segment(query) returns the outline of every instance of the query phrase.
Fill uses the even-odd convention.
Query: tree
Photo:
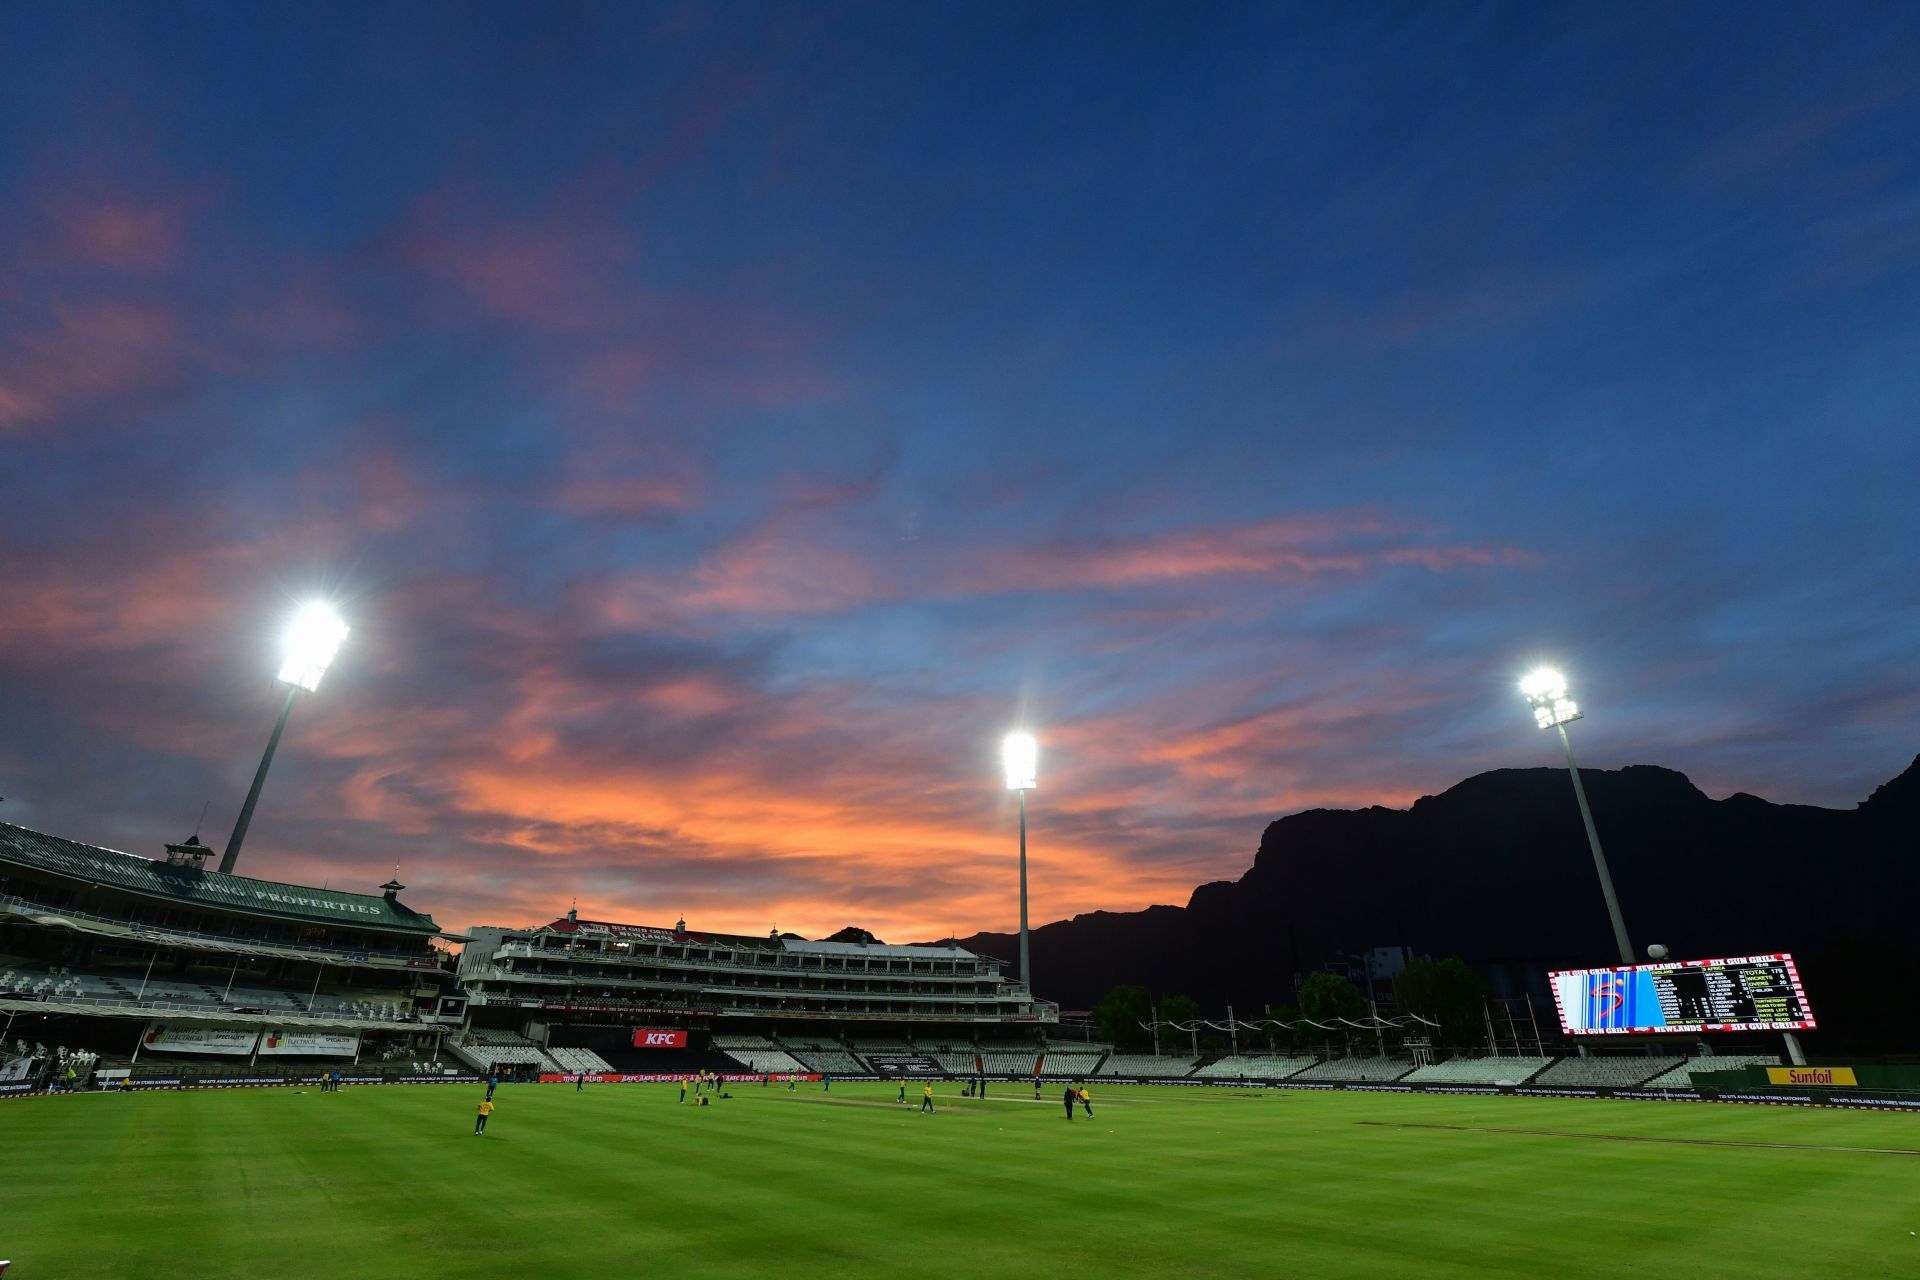
[[[1196,1001],[1184,995],[1172,995],[1159,1003],[1158,1016],[1161,1023],[1191,1023],[1200,1016],[1200,1006]],[[1161,1041],[1163,1049],[1170,1047],[1177,1049],[1183,1047],[1193,1050],[1198,1046],[1197,1028],[1193,1031],[1175,1031],[1163,1025],[1161,1029]]]
[[[1346,978],[1324,972],[1310,975],[1302,985],[1298,993],[1301,1016],[1313,1022],[1337,1028],[1324,1034],[1337,1037],[1344,1043],[1352,1029],[1338,1024],[1340,1019],[1359,1020],[1365,1013],[1365,1002],[1359,991]]]
[[[1266,1030],[1269,1050],[1277,1052],[1283,1048],[1290,1048],[1296,1043],[1304,1045],[1309,1038],[1295,1030],[1288,1030],[1299,1022],[1300,1010],[1290,1005],[1270,1006],[1265,1011],[1266,1019],[1288,1024],[1284,1027],[1269,1026]]]
[[[1150,1044],[1150,1034],[1144,1026],[1151,1018],[1150,1000],[1145,987],[1135,985],[1120,985],[1112,989],[1093,1009],[1093,1018],[1103,1037],[1120,1049],[1138,1049]]]
[[[1436,1028],[1425,1028],[1437,1044],[1456,1047],[1479,1045],[1485,1038],[1484,1008],[1489,991],[1482,977],[1457,955],[1435,964],[1429,957],[1414,958],[1394,979],[1395,1003],[1399,1012],[1417,1014],[1440,1025]]]

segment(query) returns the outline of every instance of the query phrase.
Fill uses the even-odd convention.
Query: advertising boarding
[[[358,1053],[359,1037],[357,1033],[342,1034],[301,1031],[269,1030],[261,1039],[260,1056],[287,1056],[294,1055],[336,1057],[353,1057]]]
[[[149,1023],[143,1036],[142,1045],[145,1051],[244,1056],[252,1055],[260,1034],[254,1030],[190,1026],[169,1026],[159,1023]]]

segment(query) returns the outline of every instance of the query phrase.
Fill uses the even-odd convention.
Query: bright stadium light
[[[302,607],[293,618],[285,635],[282,665],[276,679],[289,685],[287,696],[219,865],[220,872],[232,873],[272,761],[298,692],[315,690],[350,629],[330,604],[314,601]]]
[[[283,664],[277,678],[281,681],[314,692],[350,629],[330,604],[315,601],[303,607],[295,616],[286,634]]]
[[[1037,742],[1031,734],[1018,732],[1007,735],[1003,743],[1003,759],[1008,789],[1023,791],[1036,788]]]
[[[1521,680],[1520,689],[1533,711],[1537,727],[1555,729],[1559,734],[1583,823],[1601,886],[1622,964],[1632,966],[1636,961],[1611,877],[1575,761],[1566,725],[1583,717],[1579,707],[1568,696],[1567,682],[1562,674],[1553,668],[1542,667],[1534,670]]]
[[[1019,886],[1020,932],[1019,938],[1020,978],[1028,987],[1030,999],[1033,992],[1029,944],[1026,820],[1026,792],[1037,788],[1037,742],[1032,734],[1016,731],[1003,739],[1002,756],[1007,788],[1019,794]]]
[[[1520,688],[1533,710],[1538,728],[1552,728],[1579,719],[1582,715],[1576,703],[1568,698],[1565,678],[1557,670],[1542,667],[1532,672],[1521,681]]]

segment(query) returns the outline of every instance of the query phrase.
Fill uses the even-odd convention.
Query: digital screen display
[[[1724,1032],[1813,1029],[1816,1025],[1791,955],[1782,953],[1738,958],[1674,961],[1635,966],[1552,972],[1550,976],[1563,1031],[1570,1035]]]

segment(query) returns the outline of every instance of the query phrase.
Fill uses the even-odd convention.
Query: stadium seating
[[[1288,1079],[1300,1081],[1386,1082],[1399,1080],[1415,1068],[1411,1060],[1386,1057],[1367,1056],[1328,1059],[1293,1075]]]
[[[979,1054],[982,1070],[991,1075],[1008,1075],[1033,1076],[1042,1051],[1040,1045],[1030,1042],[1008,1042],[982,1043]]]
[[[1683,1058],[1669,1056],[1659,1057],[1620,1055],[1564,1058],[1539,1074],[1529,1083],[1545,1086],[1623,1088],[1635,1087],[1682,1064]]]
[[[955,1075],[967,1075],[976,1072],[979,1050],[970,1042],[954,1039],[942,1039],[920,1043],[917,1047],[917,1052],[936,1061],[943,1072]]]
[[[1302,1056],[1251,1055],[1227,1056],[1200,1068],[1193,1075],[1204,1078],[1258,1079],[1277,1080],[1288,1078],[1315,1064],[1319,1059]]]
[[[1042,1070],[1049,1074],[1084,1076],[1093,1074],[1097,1066],[1110,1051],[1111,1045],[1064,1043],[1048,1043],[1043,1047],[1044,1059]]]
[[[565,1068],[537,1044],[511,1031],[474,1027],[468,1034],[468,1043],[462,1046],[467,1057],[492,1065],[525,1065],[542,1072],[566,1074]]]
[[[859,1075],[870,1074],[869,1068],[844,1047],[818,1042],[793,1043],[785,1041],[781,1047],[792,1057],[798,1060],[806,1071],[824,1074]]]
[[[548,1053],[568,1074],[586,1073],[590,1074],[609,1073],[614,1071],[613,1067],[591,1049],[567,1047],[550,1047]]]
[[[123,1004],[137,1002],[164,1010],[218,1009],[321,1014],[344,1018],[394,1022],[410,1020],[411,1015],[400,1006],[401,997],[390,994],[364,993],[342,994],[301,992],[214,980],[205,982],[152,976],[79,973],[60,968],[41,971],[10,968],[0,974],[0,990],[17,990],[49,999]]]
[[[768,1039],[760,1036],[728,1034],[712,1036],[712,1046],[739,1062],[749,1071],[760,1074],[789,1074],[806,1073],[807,1067]]]
[[[1181,1077],[1189,1073],[1198,1059],[1188,1056],[1179,1057],[1147,1054],[1109,1054],[1093,1074],[1103,1076],[1135,1076],[1165,1078]]]
[[[1644,1088],[1690,1088],[1693,1084],[1693,1074],[1735,1070],[1750,1066],[1772,1066],[1780,1064],[1778,1055],[1715,1055],[1691,1058],[1646,1081]]]
[[[875,1052],[895,1054],[909,1054],[921,1052],[917,1047],[904,1039],[888,1038],[857,1038],[851,1041],[851,1047],[857,1053]]]
[[[1477,1083],[1482,1084],[1523,1083],[1553,1062],[1551,1057],[1495,1056],[1478,1058],[1460,1057],[1418,1068],[1405,1078],[1410,1083]]]

